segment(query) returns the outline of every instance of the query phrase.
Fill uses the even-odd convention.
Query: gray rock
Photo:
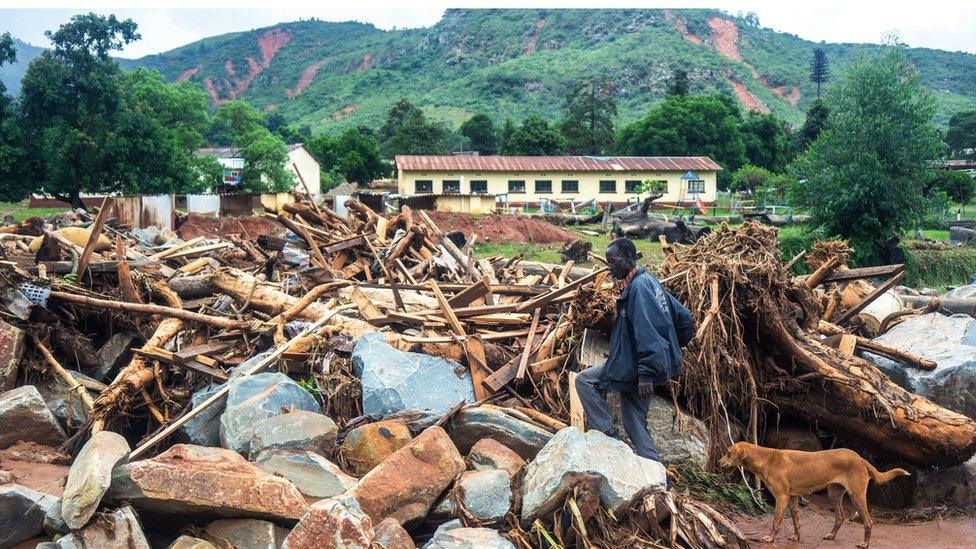
[[[491,438],[513,450],[526,460],[533,459],[552,437],[552,433],[534,425],[517,419],[490,405],[483,405],[477,407],[462,409],[447,423],[447,431],[460,452],[466,455],[478,441],[484,438]]]
[[[77,393],[70,390],[66,382],[59,377],[55,377],[39,383],[36,387],[50,409],[62,424],[74,428],[82,426],[88,419],[85,409]],[[98,381],[80,372],[69,371],[80,383],[86,380],[96,382]],[[94,399],[98,396],[97,392],[89,391],[89,395]]]
[[[205,528],[205,536],[216,544],[222,547],[230,546],[236,549],[279,549],[288,533],[288,530],[271,522],[257,519],[220,519],[207,524]]]
[[[111,431],[100,431],[91,437],[76,457],[70,469],[61,503],[63,520],[72,529],[81,529],[94,514],[111,483],[113,469],[120,463],[126,460],[131,450],[125,438]]]
[[[965,285],[959,286],[945,293],[942,297],[947,298],[967,298],[976,297],[976,284],[969,284]]]
[[[655,394],[651,400],[647,418],[648,427],[663,463],[667,465],[690,461],[704,466],[708,459],[709,431],[706,425],[701,421],[687,413],[682,411],[681,417],[677,418],[671,403]]]
[[[43,523],[43,529],[49,536],[54,537],[70,533],[71,529],[65,522],[62,516],[61,499],[57,498],[47,510]]]
[[[415,549],[415,545],[409,534],[396,519],[391,517],[385,519],[378,524],[374,526],[374,530],[373,547],[384,549]]]
[[[921,506],[949,506],[955,508],[964,508],[976,504],[976,457],[963,464],[951,467],[943,467],[920,468],[914,473],[915,491],[915,504]]]
[[[486,438],[478,441],[471,449],[465,461],[471,469],[480,470],[500,469],[505,471],[513,478],[525,465],[525,460],[511,449],[491,438]]]
[[[18,328],[0,319],[0,392],[13,389],[19,368],[19,363],[25,347],[25,333]]]
[[[331,456],[335,449],[335,444],[338,428],[332,419],[320,413],[297,410],[290,413],[276,416],[256,422],[250,444],[250,455],[252,460],[262,452],[269,449],[284,449],[309,450],[327,458]]]
[[[511,478],[505,470],[497,469],[478,471],[468,471],[462,474],[458,481],[461,492],[462,504],[468,513],[482,522],[494,524],[500,524],[510,509],[512,499]]]
[[[167,549],[219,549],[214,544],[206,540],[186,535],[182,535],[172,542]]]
[[[138,335],[131,332],[117,332],[97,351],[97,356],[99,363],[98,370],[94,375],[101,381],[108,382],[114,373],[124,365],[132,356],[131,348],[137,346]]]
[[[523,501],[522,510],[522,524],[528,523],[537,516],[547,514],[555,504],[560,506],[568,488],[582,477],[588,475],[598,479],[601,503],[607,509],[621,516],[637,493],[646,488],[662,491],[666,488],[666,470],[661,463],[639,457],[623,442],[609,437],[597,430],[584,433],[573,427],[567,427],[558,432],[533,461],[527,466],[522,488]]]
[[[63,549],[151,549],[138,519],[131,507],[127,506],[105,515],[105,520],[93,521],[90,525],[83,529],[62,537],[56,541],[57,547]]]
[[[484,528],[468,528],[462,527],[459,521],[451,521],[439,527],[432,538],[424,545],[422,549],[515,549],[514,545],[495,530]]]
[[[472,382],[468,369],[453,361],[420,353],[402,352],[387,344],[383,335],[379,333],[366,334],[357,342],[352,355],[353,371],[362,381],[363,414],[375,417],[382,417],[405,410],[415,410],[444,413],[463,400],[470,403],[475,401]]]
[[[0,394],[0,423],[3,427],[0,431],[0,449],[6,448],[21,440],[53,446],[57,446],[66,439],[66,434],[36,388],[30,384]]]
[[[245,455],[249,453],[250,442],[256,422],[281,414],[282,410],[297,409],[317,412],[321,409],[314,397],[287,376],[279,372],[262,373],[230,380],[226,408],[220,419],[220,438],[222,446]]]
[[[226,395],[221,400],[208,407],[198,415],[193,417],[181,427],[180,431],[188,440],[192,444],[211,447],[220,445],[220,418],[226,407]],[[192,407],[196,408],[207,399],[221,389],[222,384],[214,384],[199,390],[194,393],[191,398]]]
[[[262,452],[254,463],[267,472],[283,477],[292,482],[302,495],[317,498],[329,498],[341,494],[356,484],[357,479],[343,473],[339,467],[317,453],[306,450],[273,449]]]
[[[26,487],[15,484],[0,485],[0,547],[9,547],[42,534],[45,515],[56,503],[57,498],[37,492]]]
[[[937,368],[929,371],[905,367],[883,357],[865,353],[866,357],[870,359],[894,381],[903,387],[949,409],[963,414],[971,418],[976,418],[976,320],[968,316],[957,315],[950,317],[935,313],[931,313],[910,318],[898,324],[875,340],[937,362]]]

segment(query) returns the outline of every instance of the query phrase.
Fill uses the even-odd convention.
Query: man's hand
[[[639,398],[644,399],[650,398],[653,394],[653,385],[650,379],[651,378],[640,376],[637,390]]]

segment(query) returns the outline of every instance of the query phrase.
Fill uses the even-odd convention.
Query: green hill
[[[21,81],[25,73],[30,62],[42,52],[43,48],[31,45],[15,38],[13,42],[17,57],[17,62],[0,67],[0,81],[6,86],[8,93],[15,95],[19,95],[21,87]]]
[[[310,20],[208,38],[161,54],[123,62],[126,67],[143,66],[159,69],[168,79],[193,81],[204,87],[217,103],[241,97],[260,107],[281,113],[287,120],[330,131],[361,124],[377,127],[396,98],[407,96],[433,115],[455,126],[475,112],[484,111],[499,119],[537,113],[553,118],[560,115],[565,94],[576,78],[593,75],[609,76],[617,85],[620,121],[625,122],[640,117],[662,98],[673,69],[688,69],[694,91],[716,90],[735,95],[748,108],[768,110],[798,125],[816,91],[807,74],[815,43],[758,26],[716,10],[447,10],[441,20],[430,28],[385,31],[359,22],[336,23]],[[915,48],[906,50],[928,86],[938,94],[941,122],[958,109],[976,106],[976,55]],[[834,76],[858,56],[883,47],[864,44],[824,44]]]

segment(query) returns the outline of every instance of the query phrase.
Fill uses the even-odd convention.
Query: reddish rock
[[[320,501],[312,505],[286,538],[282,549],[370,549],[374,534],[371,519],[363,511],[354,497],[346,495]]]
[[[411,441],[411,434],[408,427],[402,422],[393,420],[386,420],[365,425],[350,431],[344,440],[340,450],[346,463],[354,475],[361,476],[367,473],[388,457]]]
[[[427,429],[407,445],[395,452],[360,480],[351,491],[365,511],[376,524],[389,517],[396,519],[402,525],[411,524],[423,519],[440,496],[456,476],[464,470],[464,462],[456,447],[443,429],[435,426]]]
[[[25,347],[25,335],[23,331],[0,319],[0,393],[14,388],[15,382],[19,367],[19,363]]]
[[[478,441],[472,448],[467,457],[467,462],[470,468],[477,470],[499,469],[504,470],[513,478],[525,465],[525,460],[510,448],[491,438],[485,438]]]
[[[196,518],[257,518],[282,521],[295,521],[308,509],[304,498],[290,481],[272,475],[247,461],[237,453],[226,449],[177,444],[155,458],[133,462],[116,469],[109,495],[116,500],[126,500],[139,509],[148,513],[190,515]]]
[[[398,521],[392,518],[387,518],[374,527],[374,536],[373,541],[374,545],[386,549],[415,549],[416,546],[407,531],[402,527]]]

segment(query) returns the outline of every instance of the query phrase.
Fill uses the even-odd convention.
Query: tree
[[[946,134],[946,141],[951,152],[955,156],[973,156],[976,152],[976,110],[964,110],[956,113],[950,117],[948,127]]]
[[[523,120],[521,125],[513,131],[511,137],[506,142],[503,154],[508,155],[541,156],[548,156],[564,154],[565,142],[559,131],[553,127],[544,119],[537,115],[530,115]]]
[[[379,136],[380,150],[387,159],[399,154],[444,154],[447,150],[443,143],[447,132],[443,125],[437,122],[429,121],[421,109],[405,98],[400,98],[388,112],[386,119],[380,129]]]
[[[926,190],[926,194],[933,190],[938,190],[943,192],[955,203],[965,206],[971,202],[976,191],[976,181],[967,172],[944,169],[942,170],[937,170],[930,181]]]
[[[821,85],[829,80],[828,60],[823,49],[818,47],[814,49],[811,65],[810,79],[817,85],[817,99],[821,98]]]
[[[921,85],[919,77],[902,50],[890,49],[874,57],[864,59],[853,64],[835,85],[828,97],[830,108],[828,127],[794,165],[795,182],[791,183],[789,191],[792,204],[809,209],[814,223],[827,233],[849,239],[863,260],[881,257],[883,246],[919,224],[925,212],[924,183],[930,180],[933,167],[939,165],[944,148],[939,129],[931,122],[937,108],[932,93]]]
[[[515,130],[513,122],[510,118],[506,118],[500,136],[498,149],[500,154],[508,154],[507,152],[512,135]]]
[[[25,183],[29,178],[29,172],[25,169],[28,157],[27,148],[10,99],[7,95],[5,86],[0,81],[0,200],[7,201],[17,201],[26,197],[31,192],[31,186]],[[14,48],[12,39],[9,33],[3,33],[0,37],[0,67],[10,63],[16,62],[16,52]]]
[[[579,155],[603,155],[613,146],[614,132],[614,118],[618,114],[610,81],[606,79],[592,78],[578,81],[567,96],[563,119],[560,123],[560,130],[565,141],[565,148],[568,153]]]
[[[684,69],[675,69],[667,88],[666,95],[669,96],[685,96],[689,94],[690,90],[690,82],[687,71]]]
[[[733,171],[746,163],[746,151],[740,130],[741,114],[734,98],[719,94],[672,96],[653,108],[645,117],[623,127],[618,134],[615,148],[618,154],[644,156],[708,156],[723,166],[724,171],[719,173],[720,184],[727,185]]]
[[[322,166],[323,170],[333,175],[334,179],[358,183],[366,183],[388,175],[390,167],[382,158],[378,143],[374,137],[362,134],[358,129],[349,128],[336,138],[325,134],[316,135],[305,143],[306,148]]]
[[[829,110],[824,102],[820,98],[813,100],[806,114],[804,123],[798,134],[800,149],[804,149],[811,143],[817,139],[827,125],[828,120]]]
[[[791,131],[787,123],[770,114],[762,114],[751,111],[745,118],[740,128],[748,162],[754,166],[758,166],[777,173],[782,173],[795,155]]]
[[[291,172],[286,169],[287,150],[282,139],[271,132],[261,124],[265,117],[253,107],[240,99],[222,104],[215,115],[214,124],[230,135],[244,161],[244,169],[242,175],[242,190],[249,192],[281,192],[293,189],[295,182]]]
[[[767,169],[749,164],[741,167],[733,173],[731,183],[729,189],[736,192],[746,192],[751,193],[762,187],[768,187],[776,181],[777,176]]]
[[[498,132],[491,118],[487,114],[479,113],[474,115],[462,124],[460,128],[461,134],[467,139],[470,149],[476,151],[481,155],[494,155],[498,150]]]
[[[117,131],[125,104],[121,68],[108,54],[139,38],[135,23],[130,20],[120,21],[113,16],[75,15],[54,33],[45,33],[54,46],[31,62],[22,81],[20,122],[25,141],[31,144],[33,160],[32,179],[45,192],[76,207],[83,207],[80,195],[82,191],[103,192],[120,190],[133,167],[127,164],[127,136]],[[134,159],[145,165],[156,161],[152,156]]]

